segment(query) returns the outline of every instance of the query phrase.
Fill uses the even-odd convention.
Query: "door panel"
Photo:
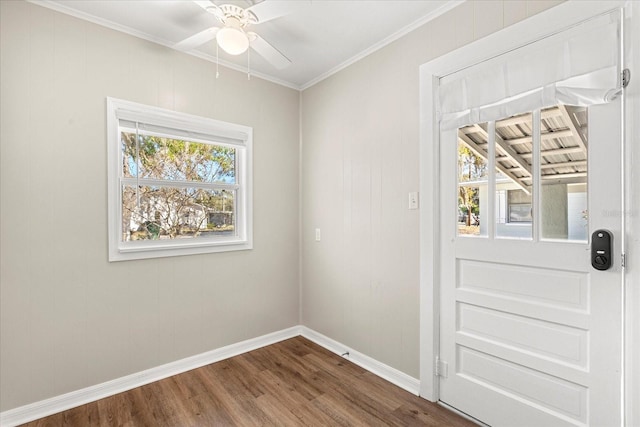
[[[459,211],[459,133],[457,129],[441,131],[441,295],[440,358],[449,365],[447,377],[440,377],[440,400],[492,426],[519,426],[620,425],[621,373],[621,291],[622,287],[621,246],[621,159],[620,100],[583,109],[567,109],[569,117],[560,109],[558,123],[547,121],[540,127],[545,133],[545,125],[564,129],[565,134],[580,132],[581,150],[561,138],[530,136],[530,142],[542,145],[541,149],[521,148],[520,155],[528,163],[517,166],[515,160],[509,160],[503,149],[483,146],[483,141],[475,140],[476,153],[487,158],[494,152],[505,169],[520,168],[508,181],[499,175],[470,182],[479,189],[478,203],[494,204],[495,208],[478,210],[492,213],[493,217],[480,216],[480,225],[503,220],[502,227],[490,227],[488,233],[472,235],[460,234]],[[517,192],[525,189],[532,195],[530,202],[519,196],[511,198],[520,206],[533,202],[529,238],[504,238],[510,227],[521,227],[521,224],[509,224],[502,205],[508,203],[514,180],[519,181]],[[590,237],[596,229],[608,229],[614,236],[614,261],[611,270],[599,271],[591,267],[590,243],[582,238],[571,240],[571,226],[575,235]],[[513,147],[515,138],[528,138],[514,133],[513,138],[506,134],[498,143],[486,138],[486,143]],[[568,208],[575,198],[568,194],[578,194],[579,203],[587,203],[587,209]],[[496,196],[482,192],[483,185],[496,191]],[[539,162],[530,161],[535,152],[542,152]],[[550,151],[569,156],[552,158]],[[510,218],[519,222],[527,216],[521,215]],[[540,185],[532,185],[534,176],[538,176]],[[542,208],[534,205],[536,200],[542,202]],[[501,195],[500,185],[507,189]]]

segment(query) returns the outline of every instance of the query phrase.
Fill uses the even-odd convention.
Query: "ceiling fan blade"
[[[254,33],[250,33],[251,38],[250,47],[254,49],[257,53],[277,68],[281,69],[285,68],[291,64],[291,61],[268,42],[258,35]]]
[[[191,0],[195,3],[205,10],[205,11],[212,12],[213,9],[217,8],[217,5],[216,5],[209,0]]]
[[[220,28],[216,27],[211,27],[207,29],[187,38],[181,41],[174,45],[175,49],[183,51],[188,51],[193,49],[205,43],[214,39]]]
[[[307,2],[300,0],[265,0],[246,9],[248,11],[254,14],[257,18],[259,24],[300,10]]]

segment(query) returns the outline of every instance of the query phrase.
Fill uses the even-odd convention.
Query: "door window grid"
[[[513,116],[492,122],[474,124],[458,129],[458,235],[465,237],[473,236],[531,240],[587,241],[588,231],[587,184],[587,153],[588,141],[587,136],[588,112],[586,107],[558,105],[553,107]],[[539,194],[534,194],[534,188],[539,188]]]

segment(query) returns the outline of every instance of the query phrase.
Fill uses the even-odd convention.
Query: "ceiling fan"
[[[219,6],[209,0],[192,0],[206,11],[214,15],[222,27],[213,26],[193,35],[177,43],[174,48],[184,51],[188,51],[216,38],[219,47],[229,54],[238,55],[246,52],[249,47],[277,68],[282,69],[291,64],[290,60],[255,32],[247,31],[248,27],[266,22],[292,12],[296,6],[303,2],[293,1],[262,1],[247,8],[243,8],[234,4],[223,4]]]

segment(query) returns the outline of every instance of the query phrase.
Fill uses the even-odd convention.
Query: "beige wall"
[[[0,412],[301,323],[416,378],[419,374],[419,211],[407,209],[408,191],[418,191],[419,65],[463,45],[559,3],[555,1],[470,1],[302,93],[302,118],[299,122],[298,92],[224,68],[216,81],[214,64],[22,1],[0,1],[1,108],[0,117],[0,215],[1,220],[0,275]],[[115,97],[254,127],[254,247],[253,251],[113,263],[107,263],[105,96]],[[302,190],[302,236],[298,235],[298,184]],[[301,178],[298,174],[299,125],[302,129]],[[314,228],[321,228],[322,241],[314,241]],[[302,268],[299,303],[298,253]]]
[[[0,1],[1,101],[1,253],[0,410],[3,411],[299,324],[298,278],[299,92],[222,68],[220,80],[215,79],[215,65],[142,40],[21,1]],[[107,193],[105,97],[109,96],[250,126],[254,129],[254,249],[250,251],[112,263],[107,262]]]
[[[408,193],[419,189],[419,80],[418,67],[432,59],[559,3],[554,1],[469,1],[402,38],[303,92],[302,101],[302,264],[301,307],[303,324],[367,355],[414,377],[419,378],[419,225],[418,210],[408,210]],[[316,242],[314,238],[314,228],[321,228],[322,241]],[[421,200],[423,209],[432,201]]]

